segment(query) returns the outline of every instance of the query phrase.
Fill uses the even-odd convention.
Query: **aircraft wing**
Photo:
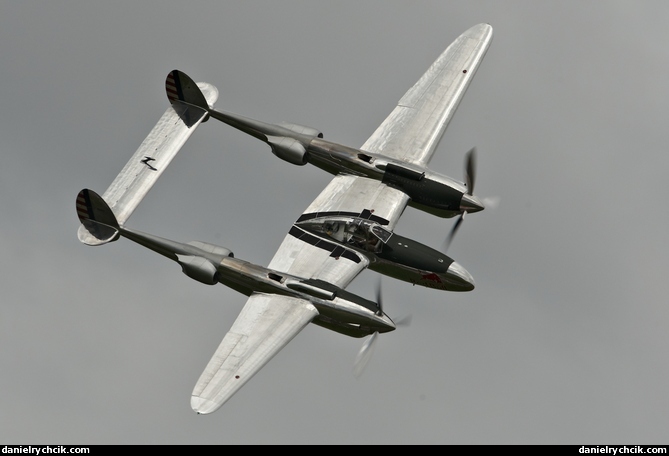
[[[298,221],[325,215],[347,215],[376,220],[392,231],[410,199],[405,193],[387,186],[379,181],[356,176],[342,174],[335,177],[303,213]],[[367,258],[353,251],[313,236],[294,225],[284,239],[268,267],[272,269],[307,278],[320,279],[342,288],[346,287],[369,263]]]
[[[308,301],[293,297],[260,293],[251,295],[238,317],[209,362],[192,392],[191,407],[200,414],[212,413],[222,405],[310,322],[318,315],[317,309]],[[322,240],[293,226],[270,263],[268,268],[306,278],[320,279],[343,288],[370,263],[367,259],[353,251]],[[389,187],[379,181],[348,175],[339,175],[334,178],[301,216],[300,220],[327,214],[352,215],[373,218],[392,229],[406,206],[408,198],[405,194]]]
[[[197,382],[191,397],[191,407],[200,414],[212,413],[222,405],[307,325],[318,313],[315,307],[308,301],[293,297],[265,294],[253,294],[249,298],[230,330],[226,335]]]
[[[487,24],[479,24],[467,30],[450,45],[432,65],[412,88],[401,98],[396,107],[364,144],[360,149],[424,166],[429,162],[440,140],[458,105],[468,87],[492,40],[492,27]]]
[[[108,203],[115,215],[119,224],[123,225],[146,195],[186,141],[208,114],[205,110],[184,102],[192,101],[193,97],[204,97],[211,107],[218,98],[218,90],[212,85],[205,83],[197,83],[197,88],[191,86],[195,85],[186,75],[181,82],[178,78],[182,73],[174,71],[169,74],[166,81],[166,91],[171,105],[166,111],[103,195],[103,199]],[[78,236],[81,242],[90,245],[101,245],[114,239],[97,239],[83,225],[79,227]]]
[[[459,37],[442,55],[416,84],[400,101],[397,107],[368,140],[361,149],[425,165],[431,157],[449,121],[487,49],[492,36],[492,28],[484,23],[472,28]],[[214,412],[256,373],[298,333],[319,314],[316,308],[306,300],[278,295],[252,294],[197,382],[191,400],[192,409],[202,414]],[[293,225],[268,266],[270,269],[310,279],[319,279],[344,289],[369,263],[368,259],[352,250],[313,235]],[[298,222],[326,215],[347,215],[375,220],[390,230],[394,229],[409,200],[407,195],[378,181],[358,176],[340,174],[335,177],[301,215]]]

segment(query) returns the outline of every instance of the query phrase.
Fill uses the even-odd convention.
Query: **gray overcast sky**
[[[282,2],[160,1],[71,2],[3,1],[0,23],[1,97],[0,231],[2,304],[0,311],[0,443],[31,444],[441,443],[446,444],[667,444],[669,424],[669,337],[667,212],[669,37],[669,4],[664,1],[286,1]],[[380,337],[374,356],[360,380],[352,376],[352,363],[362,342],[310,325],[218,412],[198,417],[188,405],[194,384],[246,299],[223,286],[207,287],[182,276],[179,266],[125,240],[97,249],[81,245],[76,238],[75,196],[84,186],[103,192],[168,106],[162,83],[175,67],[219,87],[218,107],[268,121],[290,121],[318,127],[331,140],[359,147],[442,50],[464,30],[482,21],[494,26],[494,41],[430,165],[434,170],[461,178],[465,151],[478,147],[477,195],[501,197],[500,207],[469,216],[448,253],[474,274],[478,288],[469,294],[444,293],[383,279],[385,306],[391,317],[413,314],[411,326]],[[201,126],[132,217],[128,226],[178,240],[206,240],[231,248],[236,256],[266,266],[291,224],[331,178],[314,167],[299,168],[277,160],[262,143],[213,120]],[[396,231],[438,248],[452,223],[408,208]],[[373,298],[377,275],[366,270],[351,284],[351,291]]]

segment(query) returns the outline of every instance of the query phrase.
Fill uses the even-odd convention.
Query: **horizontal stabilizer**
[[[182,101],[178,94],[173,102],[102,196],[115,216],[118,224],[124,224],[193,132],[208,115],[206,110]],[[218,90],[212,85],[205,83],[194,83],[188,78],[188,88],[179,83],[175,86],[180,88],[184,100],[203,102],[208,106],[214,104],[218,97]],[[83,225],[77,234],[81,242],[90,245],[99,245],[101,240],[94,235]]]
[[[102,197],[91,190],[82,189],[77,196],[76,205],[77,214],[82,226],[79,232],[79,237],[82,242],[91,245],[101,245],[118,239],[118,232],[119,226],[114,214]],[[81,233],[85,233],[87,235],[82,237]]]

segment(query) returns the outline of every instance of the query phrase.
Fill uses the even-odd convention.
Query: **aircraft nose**
[[[449,279],[454,286],[453,291],[470,291],[474,289],[475,285],[473,277],[466,269],[457,262],[453,262],[449,267],[446,273]]]
[[[461,201],[460,206],[461,211],[471,213],[481,211],[485,208],[484,204],[476,196],[467,194],[463,194]]]

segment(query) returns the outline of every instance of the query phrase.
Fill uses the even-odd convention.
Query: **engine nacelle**
[[[210,254],[219,255],[223,257],[234,257],[234,253],[227,248],[201,241],[191,241],[186,243],[205,252]]]
[[[385,167],[383,182],[388,185],[398,189],[405,193],[411,198],[410,205],[426,212],[442,217],[452,217],[460,213],[460,207],[463,194],[467,191],[466,186],[446,176],[410,164],[402,165],[390,163]]]
[[[306,149],[302,143],[294,138],[284,137],[268,136],[267,141],[270,146],[272,151],[275,155],[283,160],[295,165],[302,166],[306,164],[308,160]]]
[[[215,266],[212,262],[202,257],[185,255],[177,255],[178,261],[182,268],[183,273],[189,277],[199,282],[209,285],[216,285],[219,281],[220,275]]]
[[[323,138],[323,133],[315,128],[286,122],[280,122],[278,125],[299,134],[307,136],[314,137]]]

